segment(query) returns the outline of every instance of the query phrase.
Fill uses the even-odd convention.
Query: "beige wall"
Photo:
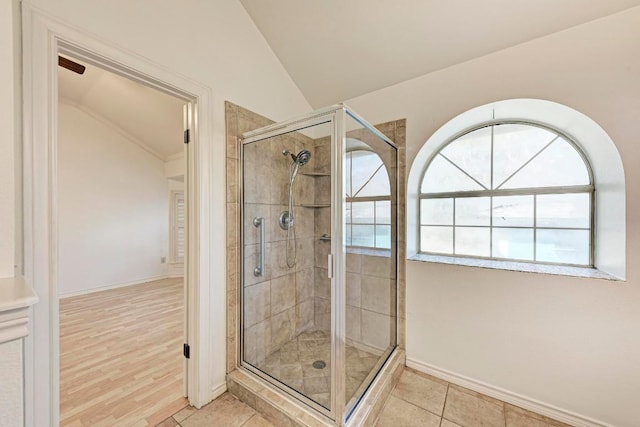
[[[58,138],[58,247],[58,297],[64,297],[163,278],[168,275],[168,264],[161,261],[162,256],[169,260],[169,185],[164,173],[164,162],[124,136],[80,109],[64,103],[59,103]],[[108,233],[96,233],[95,230],[109,230]]]
[[[627,198],[627,282],[620,282],[503,271],[411,261],[407,264],[407,357],[414,364],[440,368],[615,426],[635,426],[638,420],[637,403],[640,398],[640,335],[637,330],[640,320],[637,303],[640,299],[640,244],[635,237],[640,234],[640,171],[638,167],[640,124],[640,57],[636,54],[640,41],[640,8],[637,8],[436,72],[347,101],[349,105],[369,120],[376,122],[402,117],[407,117],[407,161],[409,165],[426,140],[444,123],[468,109],[494,101],[515,98],[540,98],[564,104],[589,116],[602,126],[616,144],[625,167]]]

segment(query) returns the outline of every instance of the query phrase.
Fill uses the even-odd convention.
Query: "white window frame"
[[[413,156],[409,156],[407,160],[411,167],[407,176],[406,197],[407,220],[406,237],[407,258],[411,261],[439,263],[485,268],[615,280],[626,280],[626,187],[623,163],[614,141],[598,123],[583,113],[563,104],[540,99],[520,98],[492,102],[461,112],[439,125],[432,120],[428,121],[427,128],[420,131],[414,128],[414,133],[425,132],[430,135]],[[516,120],[540,123],[562,131],[576,141],[590,160],[595,186],[594,214],[596,218],[594,229],[594,268],[535,264],[524,262],[513,262],[442,256],[430,256],[419,253],[418,214],[419,197],[423,168],[435,152],[454,135],[491,120]]]
[[[594,251],[595,199],[594,195],[595,185],[592,169],[588,158],[577,143],[568,135],[560,130],[543,124],[531,121],[513,120],[492,120],[478,124],[459,133],[450,138],[435,151],[424,166],[421,174],[420,187],[424,181],[424,177],[432,162],[446,147],[468,134],[483,128],[492,127],[491,136],[491,159],[493,159],[494,138],[493,126],[506,125],[521,125],[541,128],[556,135],[547,145],[524,164],[519,167],[511,176],[515,175],[548,146],[560,137],[574,148],[583,161],[589,177],[589,185],[575,185],[513,189],[493,189],[466,191],[459,191],[436,193],[424,193],[420,191],[418,195],[419,201],[417,205],[418,245],[418,253],[432,255],[442,255],[442,253],[423,251],[420,246],[422,239],[422,226],[427,224],[421,224],[421,200],[428,199],[448,198],[453,199],[455,213],[456,199],[475,197],[489,197],[492,211],[493,197],[508,196],[534,196],[534,221],[532,227],[521,227],[533,230],[533,260],[525,260],[510,258],[502,258],[493,256],[493,232],[495,228],[515,228],[513,227],[500,227],[493,224],[493,215],[489,215],[490,221],[488,227],[490,231],[489,243],[491,253],[489,257],[455,254],[455,214],[452,222],[453,232],[453,254],[446,255],[452,257],[507,261],[577,267],[594,267]],[[575,194],[578,193],[588,193],[590,202],[589,223],[589,260],[587,264],[572,264],[556,262],[537,261],[536,256],[537,230],[548,228],[537,226],[535,215],[538,195],[557,194]],[[583,230],[586,228],[554,227],[553,230]],[[491,160],[491,176],[493,176],[493,161]]]

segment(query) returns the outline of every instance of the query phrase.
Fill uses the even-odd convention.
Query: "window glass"
[[[578,265],[591,265],[592,241],[593,189],[588,166],[575,145],[556,131],[536,125],[517,123],[504,123],[485,126],[452,141],[433,157],[424,172],[420,198],[420,252],[524,261]]]
[[[459,138],[448,145],[441,151],[441,155],[465,172],[472,178],[485,188],[490,188],[491,172],[491,127],[486,127],[469,133]]]
[[[425,199],[421,200],[421,224],[426,225],[453,225],[453,198],[438,198],[436,199]]]
[[[445,254],[453,254],[453,227],[423,226],[421,228],[421,246],[423,251]]]
[[[375,241],[375,225],[368,225],[354,224],[351,226],[352,230],[351,245],[355,246],[370,247],[374,247]]]
[[[374,224],[375,214],[374,202],[372,201],[370,202],[351,202],[351,223],[356,224]]]
[[[511,124],[504,124],[506,125],[494,126],[493,163],[493,178],[494,188],[498,186],[502,183],[554,139],[557,135],[543,128],[525,125]]]
[[[524,196],[501,196],[493,197],[493,202],[492,215],[493,225],[497,227],[513,227],[517,226],[528,227],[533,227],[534,195],[526,195]]]
[[[390,201],[375,201],[376,224],[391,224],[391,205]]]
[[[536,257],[539,261],[543,261],[568,264],[576,264],[581,265],[588,264],[589,260],[589,232],[584,230],[565,230],[557,229],[553,230],[545,229],[538,229],[536,239]]]
[[[390,249],[391,247],[391,225],[375,225],[375,248]]]
[[[486,226],[490,225],[490,197],[472,197],[468,198],[455,198],[455,225],[482,225]]]
[[[362,150],[358,150],[349,153],[351,157],[351,167],[346,171],[351,173],[350,182],[351,192],[347,195],[351,197],[379,196],[390,195],[389,177],[381,159],[376,153]]]
[[[521,228],[494,228],[492,235],[492,256],[496,258],[503,258],[516,260],[533,261],[534,259],[533,255],[534,249],[533,229]]]
[[[456,227],[455,232],[455,253],[459,255],[490,257],[490,229],[487,227]]]
[[[346,245],[351,246],[387,249],[391,248],[391,205],[390,182],[386,167],[379,155],[371,151],[363,149],[357,149],[346,153],[346,196],[348,200],[346,204],[345,220]],[[363,142],[355,140],[349,141],[361,147],[368,147]]]
[[[470,191],[481,190],[483,187],[476,182],[470,177],[454,166],[451,162],[447,160],[441,155],[437,155],[433,160],[426,172],[422,184],[421,192],[426,193],[430,192],[435,193],[461,191]]]
[[[587,185],[590,183],[589,174],[582,159],[573,146],[563,139],[557,139],[500,187],[505,189],[560,186]]]
[[[561,194],[539,195],[537,197],[536,222],[538,227],[569,228],[589,228],[590,224],[590,193],[580,193],[576,194]]]

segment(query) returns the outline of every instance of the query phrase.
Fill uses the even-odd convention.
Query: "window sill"
[[[470,258],[424,254],[416,254],[407,258],[411,261],[417,261],[437,263],[456,265],[513,271],[537,273],[577,277],[601,279],[616,281],[621,281],[621,279],[599,270],[595,268],[552,265],[510,261],[490,260],[486,259]]]

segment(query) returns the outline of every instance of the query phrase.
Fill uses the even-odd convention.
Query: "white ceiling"
[[[170,156],[182,153],[183,147],[183,114],[182,109],[185,102],[169,95],[89,64],[70,58],[76,62],[81,63],[87,67],[83,76],[58,66],[59,95],[61,99],[76,105],[100,120],[113,126],[162,160],[167,160]]]
[[[639,0],[348,0],[240,0],[255,23],[296,84],[313,107],[329,105],[540,37],[639,5]]]

